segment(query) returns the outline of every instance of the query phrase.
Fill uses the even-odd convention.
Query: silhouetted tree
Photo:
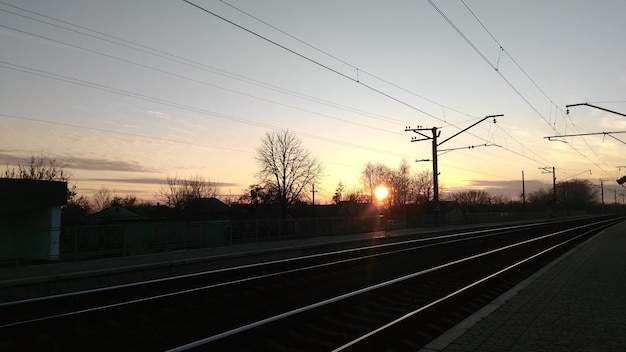
[[[529,205],[533,208],[538,209],[543,209],[547,207],[551,204],[553,204],[553,194],[552,190],[544,189],[540,189],[538,190],[527,194],[527,201]]]
[[[186,207],[190,201],[197,198],[216,197],[218,193],[218,189],[212,182],[205,180],[200,174],[186,179],[175,177],[167,177],[166,181],[160,184],[160,188],[156,195],[157,199],[176,211],[180,211]]]
[[[70,176],[66,169],[67,165],[64,163],[50,158],[43,155],[31,156],[29,160],[24,164],[20,164],[13,168],[5,168],[4,177],[7,178],[36,180],[57,181],[68,181]]]
[[[38,156],[32,156],[24,163],[11,168],[7,165],[3,175],[4,178],[20,179],[69,182],[71,174],[66,170],[67,164],[45,156],[41,154]],[[68,189],[67,198],[69,202],[77,194],[75,185],[74,185]]]
[[[346,194],[343,196],[343,200],[356,203],[367,203],[369,200],[369,196],[365,195],[362,189],[356,188],[354,188],[344,193]]]
[[[487,191],[481,190],[468,190],[470,191],[465,191],[453,193],[452,198],[456,200],[459,205],[467,211],[470,211],[479,207],[491,204],[491,195]]]
[[[370,197],[369,201],[373,202],[375,195],[375,190],[377,186],[382,185],[391,186],[387,183],[389,183],[389,179],[391,171],[387,166],[381,163],[374,164],[369,161],[365,166],[361,173],[361,180],[366,191],[369,191]]]
[[[114,196],[113,192],[109,189],[105,187],[100,187],[93,195],[93,209],[97,212],[102,210],[112,205],[113,200]]]
[[[390,198],[392,204],[398,206],[403,205],[407,203],[410,195],[411,187],[411,170],[409,165],[406,159],[402,159],[402,160],[397,169],[390,171],[390,177],[389,184],[391,185]]]
[[[245,204],[271,204],[278,203],[276,192],[271,188],[267,188],[259,184],[253,184],[248,187],[238,199],[238,203]]]
[[[411,185],[410,198],[414,203],[419,204],[424,203],[428,201],[433,197],[434,191],[433,192],[434,182],[432,176],[432,172],[427,171],[423,171],[416,174],[411,175]]]
[[[81,195],[80,197],[74,197],[67,202],[69,203],[62,208],[61,219],[62,225],[65,226],[79,224],[87,215],[91,214],[92,210],[91,204],[86,197]]]
[[[574,179],[576,180],[564,181],[557,183],[557,198],[562,207],[567,210],[578,210],[585,209],[590,205],[597,203],[598,199],[598,190],[593,187],[592,183],[588,180]]]
[[[325,167],[307,150],[303,147],[301,142],[291,130],[267,132],[261,141],[261,145],[256,151],[256,160],[258,168],[257,176],[266,189],[275,190],[282,217],[286,216],[288,207],[305,197],[303,191],[317,182],[322,176]]]
[[[332,201],[336,204],[343,200],[342,198],[344,191],[345,186],[344,185],[342,181],[341,182],[340,180],[335,193],[333,196]]]

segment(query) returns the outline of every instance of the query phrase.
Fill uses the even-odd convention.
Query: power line
[[[181,75],[154,67],[115,56],[82,47],[24,31],[11,27],[0,25],[0,27],[10,29],[20,33],[29,35],[56,43],[68,46],[72,48],[83,50],[91,53],[100,55],[134,65],[185,80],[219,89],[244,96],[254,99],[282,106],[301,111],[359,126],[396,135],[403,135],[399,132],[386,130],[379,127],[367,125],[362,123],[351,121],[326,114],[319,113],[294,106],[263,98],[231,89],[223,87],[210,83]]]
[[[230,20],[192,2],[187,0],[181,0],[209,14],[249,33],[278,47],[317,65],[352,81],[388,98],[417,111],[452,126],[436,116],[422,110],[372,86],[364,83],[332,68],[287,47]],[[326,52],[301,40],[290,34],[252,15],[221,0],[220,1],[253,18],[308,46],[325,54],[349,66],[358,70],[357,67]],[[431,102],[436,103],[431,100],[429,100],[407,90],[392,83],[372,75],[371,76],[391,85],[397,88],[418,96]],[[471,133],[468,134],[481,138]],[[446,106],[435,103],[443,107]],[[513,152],[520,156],[521,154]],[[506,147],[502,149],[508,150]],[[533,106],[528,102],[529,105]],[[464,115],[471,116],[466,114]]]
[[[4,4],[12,7],[50,19],[104,36],[110,38],[151,50],[148,51],[131,46],[123,44],[103,38],[54,24],[27,16],[4,10],[3,11],[36,21],[84,35],[88,36],[132,49],[179,63],[206,70],[207,66],[210,70],[210,72],[217,73],[212,70],[218,70],[217,74],[221,74],[227,77],[241,80],[247,83],[259,85],[265,88],[277,90],[284,93],[289,94],[294,92],[273,86],[257,81],[252,80],[246,77],[240,76],[227,71],[220,70],[182,57],[161,51],[133,42],[101,32],[90,29],[86,27],[80,26],[48,16],[24,9],[12,5]],[[198,83],[210,85],[219,89],[224,89],[231,92],[244,95],[256,99],[288,107],[342,121],[349,123],[355,123],[324,114],[319,114],[308,110],[295,107],[254,96],[231,90],[218,86],[179,75],[138,63],[105,54],[58,41],[55,42],[62,43],[72,47],[81,49],[109,57],[119,59],[125,62],[135,64],[145,68],[152,69],[164,73],[173,75],[179,78],[188,79]],[[368,113],[364,112],[308,96],[304,96],[296,92],[296,96],[311,100],[336,107],[367,114]],[[412,94],[445,108],[461,113],[460,111],[452,109],[448,107],[428,99],[409,91],[390,82],[370,74],[373,77]],[[307,43],[296,38],[281,30],[281,32],[297,40],[318,50],[321,50]],[[336,59],[336,57],[323,51],[322,52]],[[279,30],[275,27],[267,23],[262,21],[263,23]],[[42,39],[54,40],[40,36],[38,37]],[[436,119],[445,122],[435,116],[429,115]],[[339,59],[341,61],[355,68],[355,66],[351,65],[344,61]],[[166,55],[166,56],[153,53],[152,51]],[[394,119],[384,118],[388,120],[400,121]],[[455,125],[446,122],[450,127]],[[183,61],[170,58],[173,57],[183,60]],[[368,128],[368,125],[358,124]],[[35,35],[31,33],[23,32],[26,34]],[[388,131],[390,134],[395,132]],[[251,17],[260,20],[253,16]],[[250,16],[250,14],[243,12]],[[466,114],[464,115],[471,116]],[[474,135],[475,137],[480,138]]]
[[[346,106],[273,85],[217,68],[173,54],[118,37],[114,36],[82,26],[76,25],[69,22],[1,2],[0,3],[16,8],[20,10],[91,32],[99,34],[99,36],[87,33],[39,19],[10,11],[0,9],[1,11],[66,30],[144,53],[150,55],[181,64],[199,69],[260,87],[332,107],[364,115],[374,119],[389,122],[395,122],[406,125],[406,121],[396,119]],[[181,78],[190,80],[217,88],[248,96],[257,99],[263,99],[255,96],[249,95],[205,82],[192,79],[184,76],[178,75],[165,71],[160,71],[161,72],[174,75]],[[134,62],[129,62],[142,67],[159,71],[158,69],[142,64]],[[75,46],[59,41],[58,44],[64,44],[75,48],[89,51],[89,49]],[[106,56],[109,55],[98,52],[90,51],[90,52]],[[36,36],[34,33],[22,32],[25,34]],[[53,39],[42,37],[38,38],[53,41]],[[282,104],[269,100],[264,100],[271,103]],[[124,61],[124,59],[109,56],[107,57],[114,58]],[[10,27],[6,28],[18,31],[20,31]]]
[[[508,78],[495,66],[491,62],[474,44],[443,12],[432,0],[428,0],[429,3],[456,32],[464,39],[485,62],[494,69],[494,70],[507,84],[537,115],[543,119],[554,132],[558,134],[558,132],[555,128],[521,92],[516,88]],[[594,165],[598,166],[600,169],[608,175],[611,175],[599,165],[593,162],[583,153],[571,145],[569,147]],[[528,77],[534,84],[534,81],[528,76]],[[499,43],[496,39],[496,42],[499,46]],[[494,37],[488,32],[492,38]],[[553,104],[552,100],[548,99]],[[499,47],[503,50],[502,46]]]
[[[393,86],[397,88],[402,89],[405,91],[415,95],[417,95],[416,94],[402,88],[390,82],[379,78],[373,75],[369,74],[369,75]],[[449,109],[453,111],[456,111],[456,110],[450,108],[443,105],[437,103],[431,100],[429,100],[418,95],[416,96],[418,96],[431,102],[439,105],[447,109]],[[523,155],[515,152],[506,148],[503,148],[503,149],[518,155],[524,156]],[[429,114],[428,115],[438,120],[442,120],[437,117],[433,115]],[[141,46],[152,50],[156,50],[145,46]],[[161,71],[161,72],[165,73],[169,73],[166,71]],[[452,125],[446,122],[446,124],[450,125],[451,126],[455,126],[453,125]],[[81,27],[88,30],[90,30],[85,27]],[[133,42],[126,41],[125,40],[123,41],[131,43]],[[142,44],[138,44],[134,43],[134,45],[140,45]],[[136,64],[141,65],[143,64],[137,63],[133,63]],[[138,50],[140,49],[133,48],[133,49]],[[144,67],[148,68],[145,64]],[[133,47],[127,46],[125,46],[131,48]],[[147,53],[149,53],[146,51],[142,51]],[[363,148],[359,147],[357,148],[361,149]],[[124,39],[118,38],[121,40],[123,40]],[[107,35],[105,34],[101,33],[103,34],[101,35]],[[116,42],[108,41],[114,43]],[[123,44],[115,43],[121,45]],[[362,71],[360,72],[366,72],[364,71],[360,70]],[[134,96],[132,96],[136,98],[138,97]],[[103,38],[99,38],[97,39],[101,39]],[[170,55],[172,54],[168,54],[166,55]],[[227,74],[231,74],[233,73],[229,73]],[[522,144],[520,143],[520,145],[524,145]],[[69,25],[69,22],[65,22],[68,23]],[[150,54],[154,55],[153,53]],[[458,111],[457,111],[457,112],[462,113]],[[81,32],[76,32],[79,33]],[[102,32],[97,32],[100,33]],[[84,34],[87,35],[89,34]],[[180,61],[175,61],[178,62]],[[361,82],[356,82],[359,83]],[[395,120],[398,121],[400,120]],[[351,123],[353,122],[348,122]],[[502,130],[504,131],[503,128]],[[11,6],[10,4],[9,6]],[[61,28],[63,28],[62,26]],[[105,55],[107,55],[106,53]],[[195,67],[194,65],[193,67]],[[157,70],[159,70],[158,68]],[[49,76],[48,78],[50,78]],[[92,88],[94,88],[93,86]],[[219,88],[221,88],[220,86]],[[279,102],[278,104],[280,104]],[[308,112],[310,112],[309,110]],[[467,116],[469,116],[468,114]]]
[[[471,10],[464,0],[461,1],[465,7],[499,47],[515,65],[533,85],[550,103],[553,106],[563,114],[568,115],[569,110],[565,111],[557,105],[526,71],[521,66],[513,57],[502,45],[480,19],[475,12]],[[583,136],[583,141],[587,147],[596,157],[601,162],[602,162],[601,158],[589,144]],[[598,167],[607,174],[609,174],[599,164],[593,162],[587,158],[589,162]],[[580,154],[582,153],[570,145],[571,148]],[[553,131],[557,133],[556,126],[553,126]],[[577,128],[572,122],[572,126],[578,131]],[[564,118],[562,123],[567,124]],[[556,121],[556,113],[555,115],[555,123]],[[496,68],[498,72],[500,71]]]
[[[223,0],[219,0],[219,1],[241,13],[254,19],[279,32],[295,40],[300,43],[305,45],[338,61],[354,69],[359,73],[365,74],[369,76],[412,95],[449,110],[475,119],[478,117],[471,116],[465,113],[427,98],[375,75],[364,70],[324,50],[301,39],[273,25],[250,13]],[[360,83],[358,78],[356,81]]]
[[[206,148],[237,152],[251,154],[253,153],[248,150],[235,149],[231,148],[213,145],[202,144],[167,138],[146,135],[128,132],[119,131],[100,128],[91,127],[80,125],[40,119],[15,115],[0,113],[0,116],[27,121],[61,126],[89,130],[97,132],[101,132],[148,139],[164,142],[188,145]]]
[[[196,8],[230,24],[276,46],[293,54],[301,58],[325,69],[342,77],[359,84],[373,91],[421,113],[434,118],[438,118],[433,115],[395,97],[388,93],[386,93],[379,89],[373,87],[347,75],[322,63],[270,39],[220,15],[188,0],[181,0]]]
[[[284,128],[268,124],[248,120],[232,116],[194,107],[141,94],[94,83],[65,76],[55,74],[40,70],[29,68],[27,67],[0,61],[0,67],[39,76],[104,91],[129,97],[148,101],[176,108],[237,122],[275,130],[281,130]],[[297,134],[318,140],[329,142],[336,144],[379,153],[389,155],[394,155],[404,157],[409,156],[402,154],[362,145],[336,140],[307,133],[297,132]]]

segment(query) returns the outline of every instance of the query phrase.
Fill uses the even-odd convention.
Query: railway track
[[[244,351],[261,350],[287,351],[330,350],[415,350],[478,309],[564,251],[617,221],[610,219],[592,221],[588,219],[566,222],[511,226],[503,228],[444,234],[430,238],[410,239],[300,257],[108,288],[0,304],[0,349],[4,351],[66,350],[212,350]]]

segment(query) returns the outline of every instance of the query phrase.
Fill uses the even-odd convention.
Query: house
[[[35,260],[59,260],[59,246],[61,219],[61,207],[66,204],[68,195],[67,182],[36,180],[0,178],[0,260],[4,261]]]
[[[119,205],[113,205],[96,213],[89,215],[89,222],[95,225],[110,224],[114,224],[145,221],[152,220],[149,217],[141,215]]]
[[[229,219],[231,215],[231,210],[229,206],[213,196],[209,198],[198,198],[192,199],[183,211],[183,216],[188,220],[222,220]]]

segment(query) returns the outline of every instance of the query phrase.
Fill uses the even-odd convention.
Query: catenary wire
[[[1,4],[13,7],[26,12],[52,20],[87,31],[99,34],[94,35],[39,19],[3,9],[1,11],[18,16],[76,33],[134,50],[150,55],[174,62],[192,67],[253,85],[322,104],[347,111],[353,112],[386,122],[396,122],[404,125],[407,121],[403,121],[382,115],[364,111],[318,98],[281,87],[276,86],[214,67],[170,53],[149,47],[136,42],[130,41],[82,26],[76,25],[69,22],[1,2]]]
[[[0,61],[0,67],[12,70],[78,85],[100,90],[129,97],[148,101],[185,110],[199,113],[241,123],[247,124],[274,130],[282,130],[283,128],[269,124],[257,122],[241,118],[215,112],[194,107],[149,96],[137,93],[119,89],[95,83],[77,79],[27,67]],[[294,131],[299,135],[314,139],[333,143],[358,149],[371,151],[387,155],[392,155],[404,157],[411,157],[403,154],[380,149],[319,136],[309,133]]]
[[[543,119],[550,128],[557,134],[559,133],[555,128],[545,117],[512,83],[492,62],[488,59],[485,56],[474,44],[446,15],[432,0],[427,0],[429,3],[440,15],[474,50],[486,63],[494,69],[494,70],[507,84],[536,114]],[[570,144],[568,144],[571,149],[594,165],[599,166],[592,161],[584,154]],[[599,167],[602,171],[608,175],[611,174],[603,168]]]
[[[522,156],[524,155],[521,154],[517,154]],[[503,148],[506,149],[508,148]],[[388,83],[390,83],[389,81]],[[443,105],[442,104],[442,106],[443,106]],[[447,107],[446,106],[446,108],[447,108]],[[468,116],[469,116],[469,115],[468,114]]]
[[[492,39],[515,65],[533,85],[550,103],[553,106],[561,112],[562,116],[565,115],[570,116],[566,112],[553,101],[548,95],[536,82],[521,66],[513,57],[502,45],[495,37],[492,33],[481,20],[477,15],[467,4],[464,0],[461,0],[461,2],[474,18]],[[600,157],[591,146],[584,137],[581,137],[589,150],[590,150],[601,163],[603,161]],[[594,166],[598,166],[602,170],[606,172],[603,168],[599,163],[594,163],[588,159]],[[578,130],[576,126],[572,120],[572,127]],[[567,123],[563,117],[562,119],[563,123],[567,125]],[[555,115],[555,122],[556,120],[556,113]]]
[[[361,123],[348,120],[331,115],[314,112],[309,110],[267,99],[232,89],[223,87],[207,82],[164,70],[151,66],[115,56],[68,43],[43,36],[11,27],[2,25],[0,25],[1,28],[4,28],[45,40],[70,47],[76,49],[86,51],[90,53],[100,55],[108,58],[117,60],[161,73],[211,87],[265,102],[290,108],[296,110],[351,124],[375,130],[397,135],[405,136],[405,134],[398,132],[386,130],[379,127],[368,125]]]
[[[131,61],[95,51],[70,44],[52,39],[16,29],[11,27],[4,27],[15,30],[19,32],[37,37],[41,39],[48,40],[56,43],[66,45],[78,49],[85,50],[89,52],[120,60],[124,62],[134,64],[146,68],[156,70],[156,71],[168,74],[173,75],[180,78],[189,79],[196,82],[210,85],[218,88],[225,89],[221,87],[210,84],[186,77],[182,76],[159,69],[142,64]],[[315,114],[317,113],[302,109],[277,102],[269,101],[265,99],[234,91],[227,89],[226,90],[236,93],[241,94],[248,96],[253,98],[262,100],[285,106]],[[345,120],[326,115],[322,114],[318,114],[330,118],[337,119],[348,123],[352,123],[366,127],[368,127],[367,125],[360,124]],[[374,129],[379,130],[380,129],[369,126],[369,127]],[[38,20],[27,17],[27,18],[38,21]],[[60,28],[67,29],[67,28],[61,26]],[[104,33],[98,32],[100,34],[105,35]],[[388,131],[387,132],[393,133],[395,132]],[[26,16],[20,15],[24,18]],[[51,24],[47,22],[43,23]],[[94,37],[100,39],[102,38],[96,37]],[[521,154],[516,153],[520,156]],[[68,23],[67,21],[63,23]],[[80,28],[85,28],[84,26]],[[85,33],[77,32],[83,34]],[[49,16],[46,17],[50,18]]]
[[[320,66],[356,83],[362,85],[371,90],[408,107],[440,121],[443,121],[436,116],[426,112],[387,93],[370,85],[364,83],[317,61],[293,50],[251,30],[211,11],[188,0],[181,0],[209,14],[249,33],[257,37],[281,48],[308,61]],[[524,156],[523,154],[515,153],[516,155]],[[481,138],[471,133],[470,134],[480,138]],[[502,149],[508,150],[506,147]],[[533,106],[528,102],[529,105]],[[537,110],[536,112],[540,114]]]
[[[114,39],[123,41],[130,44],[135,45],[170,56],[176,57],[186,61],[190,61],[190,60],[168,53],[161,51],[133,42],[128,41],[121,38],[109,35],[101,32],[95,31],[86,27],[78,26],[68,22],[56,19],[52,17],[44,15],[31,11],[1,2],[1,3],[21,10],[27,12],[63,23],[79,28],[105,36]],[[112,43],[120,45],[146,53],[153,55],[155,54],[149,51],[138,49],[134,47],[118,43],[113,41],[88,34],[78,31],[37,19],[12,12],[4,10],[3,11],[33,20],[37,21],[60,28],[72,31],[80,34],[89,36]],[[373,77],[412,94],[435,104],[439,105],[444,108],[464,114],[464,113],[445,106],[416,94],[398,86],[390,82],[370,74],[364,71],[362,71]],[[206,65],[193,61],[191,61],[193,67],[198,67],[194,64],[196,64],[207,67]],[[297,40],[298,40],[312,47],[312,46],[307,43],[296,38],[283,31],[282,32]],[[222,71],[217,73],[223,73],[223,70],[216,69],[212,67],[208,66],[212,70],[217,70]],[[228,77],[235,74],[226,71]],[[169,57],[165,57],[161,55],[156,55],[165,59],[170,59]],[[189,64],[190,63],[182,62],[175,60],[173,61],[185,64]],[[250,79],[244,77],[244,81],[248,82]],[[336,59],[337,58],[325,52],[324,53]],[[303,110],[311,113],[315,114],[317,113],[305,110]],[[478,138],[482,138],[471,133],[469,134],[473,135]],[[265,83],[260,83],[267,88]],[[455,126],[452,124],[447,123],[449,126]],[[266,24],[272,26],[266,22],[261,21]],[[442,120],[433,115],[437,119],[441,121]],[[145,65],[139,64],[138,65],[146,67]],[[325,117],[335,118],[331,116],[327,116]],[[284,105],[284,104],[273,102],[274,103]],[[246,13],[248,16],[252,16],[250,14]],[[253,16],[252,17],[258,20],[260,20]],[[317,50],[321,50],[320,49],[313,47]],[[278,88],[282,91],[285,89]],[[345,122],[352,123],[351,121],[347,121]],[[280,30],[273,26],[271,27]],[[344,63],[346,61],[340,60]],[[354,68],[356,66],[350,65]],[[258,98],[257,96],[252,98]],[[296,107],[292,108],[300,109]],[[169,73],[168,71],[164,73]],[[205,81],[201,83],[206,83]],[[234,93],[239,93],[238,91]],[[394,121],[399,121],[398,119]],[[258,99],[265,100],[260,98]],[[471,116],[466,114],[464,115]],[[299,95],[299,93],[295,93]],[[319,99],[313,98],[317,100]],[[520,155],[522,154],[516,153]],[[353,110],[353,109],[347,108]]]

